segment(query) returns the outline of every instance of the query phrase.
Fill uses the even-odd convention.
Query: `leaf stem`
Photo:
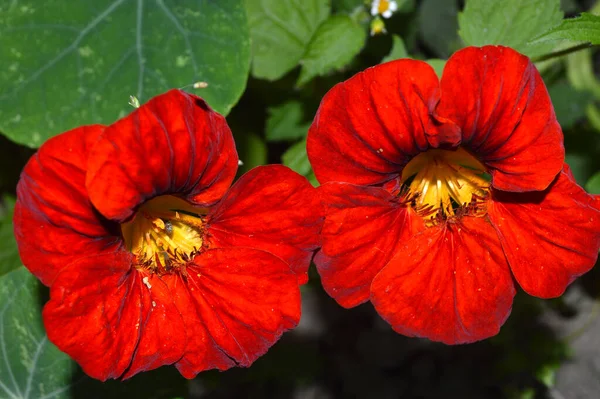
[[[584,43],[574,46],[561,50],[549,53],[536,57],[532,58],[533,63],[549,60],[549,59],[561,57],[578,51],[593,47],[590,43]]]

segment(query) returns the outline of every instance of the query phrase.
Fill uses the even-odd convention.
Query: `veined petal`
[[[302,176],[282,165],[270,165],[255,168],[243,175],[233,186],[224,197],[211,211],[207,217],[208,247],[212,248],[245,246],[266,251],[275,255],[286,261],[297,274],[301,284],[306,283],[308,279],[307,273],[313,253],[320,244],[319,234],[323,221],[323,216],[316,189]]]
[[[106,221],[94,210],[86,192],[85,183],[86,165],[89,151],[105,127],[98,125],[90,125],[71,130],[48,140],[28,162],[21,174],[21,178],[17,186],[17,200],[15,206],[13,224],[20,255],[24,265],[46,285],[50,285],[60,270],[83,254],[100,252],[111,245],[119,239],[109,231]]]
[[[121,222],[131,216],[140,203],[157,195],[168,194],[178,195],[200,206],[210,205],[222,197],[232,182],[236,172],[238,159],[231,132],[224,118],[213,110],[199,97],[176,90],[171,90],[165,94],[155,97],[126,117],[107,127],[90,155],[86,183],[90,198],[95,207],[106,217]]]
[[[439,127],[432,124],[430,113],[439,98],[439,83],[436,74],[429,65],[421,61],[403,59],[372,67],[335,86],[324,97],[308,134],[307,152],[316,176],[320,182],[340,181],[363,185],[380,184],[399,176],[405,164],[415,155],[438,143]],[[445,137],[444,142],[459,140],[458,132],[450,132],[453,137]]]
[[[409,336],[424,337],[449,344],[455,344],[473,342],[496,335],[510,313],[515,290],[507,263],[496,233],[491,225],[484,218],[464,217],[454,223],[447,223],[440,226],[428,228],[408,242],[375,278],[371,287],[372,293],[371,299],[377,311],[397,332]]]
[[[341,305],[347,308],[353,307],[368,300],[372,281],[376,274],[384,267],[394,254],[397,247],[425,228],[422,219],[411,210],[401,204],[389,192],[382,188],[358,186],[346,183],[326,183],[318,188],[326,208],[326,218],[322,232],[322,248],[314,259],[325,291]]]
[[[122,378],[127,379],[140,372],[151,370],[161,366],[173,364],[182,357],[186,344],[185,327],[181,313],[176,306],[174,298],[181,294],[170,290],[164,279],[175,278],[175,275],[165,275],[160,277],[155,274],[132,272],[136,290],[140,295],[141,314],[140,323],[140,337],[131,363]]]
[[[187,270],[187,284],[189,296],[177,298],[179,308],[182,312],[188,333],[188,342],[185,355],[177,364],[178,369],[186,378],[191,378],[201,371],[216,367],[223,369],[236,365],[244,367],[248,367],[277,341],[283,332],[296,326],[300,317],[300,293],[296,276],[284,261],[266,252],[248,248],[209,249],[196,256]],[[207,335],[194,336],[194,331],[200,330],[200,326],[207,331]]]
[[[600,243],[600,198],[587,193],[576,184],[566,164],[565,169],[558,176],[549,188],[542,192],[521,193],[495,192],[488,210],[490,219],[498,232],[500,239],[514,276],[523,289],[531,295],[544,298],[559,297],[573,280],[591,269],[597,260]]]
[[[167,287],[156,277],[144,280],[141,274],[130,266],[134,256],[118,247],[112,252],[82,258],[66,267],[57,277],[51,288],[51,298],[42,311],[44,322],[49,339],[60,349],[68,354],[92,377],[103,381],[110,378],[130,377],[138,372],[155,368],[165,364],[171,364],[181,357],[185,343],[182,318],[174,305]]]
[[[462,144],[490,168],[494,189],[519,192],[546,189],[562,168],[564,157],[563,136],[543,80],[532,62],[526,57],[509,48],[500,46],[485,46],[481,48],[469,47],[454,53],[446,63],[441,81],[441,100],[435,111],[436,116],[455,122],[462,129]]]

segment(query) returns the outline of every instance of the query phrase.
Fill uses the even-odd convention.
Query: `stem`
[[[564,49],[539,56],[532,59],[533,62],[539,62],[548,60],[554,58],[561,57],[565,55],[589,48],[594,47],[589,43],[584,43]]]

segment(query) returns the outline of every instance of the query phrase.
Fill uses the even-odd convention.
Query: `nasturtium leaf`
[[[302,123],[303,113],[302,104],[297,101],[291,101],[268,109],[269,115],[266,122],[266,139],[269,141],[281,141],[290,140],[294,141],[306,136],[310,123]]]
[[[595,45],[600,44],[600,16],[587,13],[582,13],[580,16],[563,20],[561,24],[551,29],[534,39],[531,43],[537,43],[549,41],[564,40],[575,42],[588,42]]]
[[[458,11],[458,2],[455,0],[424,0],[419,8],[418,19],[419,33],[425,44],[438,56],[446,58],[450,56],[454,51],[460,48],[460,40],[457,33],[458,27],[457,17]]]
[[[560,0],[505,0],[501,1],[493,0],[467,0],[464,9],[458,16],[459,28],[459,34],[466,45],[479,46],[490,44],[495,44],[508,46],[531,57],[542,55],[552,50],[554,43],[527,43],[562,22],[563,13],[560,9]]]
[[[0,131],[16,142],[35,148],[55,134],[83,124],[109,123],[133,110],[128,104],[129,95],[133,95],[143,103],[153,96],[174,87],[182,87],[203,97],[218,112],[227,114],[244,90],[249,70],[250,56],[250,43],[244,4],[238,0],[201,1],[185,0],[174,2],[166,0],[103,0],[85,1],[57,0],[39,1],[0,2],[0,61]],[[207,82],[207,88],[193,89],[194,82]]]
[[[425,61],[435,70],[435,71],[439,79],[440,78],[441,80],[442,75],[446,62],[446,60],[440,59],[429,59]]]
[[[556,114],[557,118],[564,130],[570,127],[579,120],[585,117],[587,107],[593,97],[591,93],[578,90],[568,83],[561,81],[549,87],[549,91]]]
[[[365,28],[346,15],[337,15],[329,18],[318,28],[308,46],[307,52],[301,60],[302,68],[297,84],[300,86],[306,83],[316,76],[324,75],[332,71],[340,69],[347,65],[360,51],[364,45],[367,37]]]
[[[41,312],[40,286],[38,280],[22,266],[0,277],[0,397],[13,399],[28,398],[43,398],[48,399],[69,398],[71,378],[76,369],[75,363],[65,354],[61,352],[48,340],[42,323]]]
[[[257,78],[272,80],[278,79],[297,66],[303,56],[310,41],[318,27],[330,14],[330,1],[324,0],[292,0],[288,1],[276,0],[245,0],[252,45],[252,75]]]
[[[5,197],[0,209],[0,278],[7,273],[21,266],[22,266],[15,241],[12,222],[13,212],[15,201],[13,198]]]
[[[289,148],[282,156],[282,161],[285,166],[287,166],[298,173],[304,176],[308,176],[312,171],[311,165],[308,159],[306,151],[306,140],[299,141],[301,142],[296,143]]]
[[[590,193],[593,194],[600,195],[600,171],[598,171],[588,180],[585,186],[586,190]]]
[[[403,58],[409,58],[405,45],[401,37],[397,35],[392,35],[392,40],[393,40],[391,52],[387,56],[383,58],[382,63]]]

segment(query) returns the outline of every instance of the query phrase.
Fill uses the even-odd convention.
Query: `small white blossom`
[[[398,6],[396,1],[392,0],[372,0],[371,12],[372,16],[380,15],[385,18],[390,18],[394,12],[398,10]]]

